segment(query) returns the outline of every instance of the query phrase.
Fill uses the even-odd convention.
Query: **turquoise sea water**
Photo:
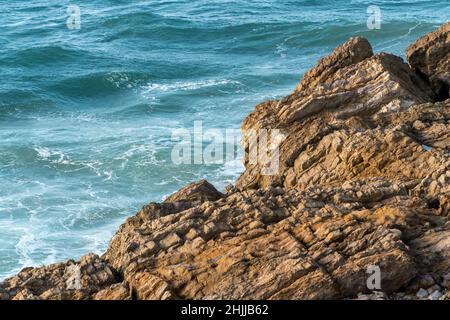
[[[118,226],[141,206],[151,201],[157,201],[191,181],[206,178],[220,188],[233,181],[242,170],[239,159],[222,164],[206,165],[175,165],[170,158],[172,148],[171,131],[177,128],[192,128],[195,120],[202,120],[204,128],[239,128],[241,121],[259,101],[284,96],[293,89],[302,74],[324,55],[351,36],[360,35],[368,38],[377,52],[383,50],[403,56],[408,44],[448,20],[450,16],[450,1],[359,1],[304,0],[290,1],[197,0],[163,1],[96,0],[90,1],[31,0],[27,1],[10,0],[0,4],[0,280],[26,266],[35,266],[78,257],[90,251],[101,253]],[[382,11],[381,30],[367,29],[367,6],[378,5]],[[79,5],[81,16],[80,29],[69,30],[66,24],[68,5]]]

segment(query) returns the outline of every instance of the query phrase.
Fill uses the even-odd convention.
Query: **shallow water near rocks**
[[[376,1],[382,11],[381,30],[368,30],[366,1],[151,1],[119,1],[99,0],[79,3],[81,11],[81,30],[69,30],[66,25],[67,5],[55,0],[27,0],[1,3],[0,72],[3,76],[0,85],[0,280],[27,266],[37,266],[80,256],[88,252],[101,253],[119,225],[143,205],[151,201],[159,201],[189,182],[204,178],[220,188],[233,181],[243,169],[238,155],[235,160],[220,164],[175,165],[170,158],[175,142],[171,138],[172,130],[183,127],[192,130],[194,121],[201,120],[204,128],[238,129],[243,118],[260,102],[286,95],[296,86],[301,75],[335,47],[354,35],[367,36],[376,51],[385,51],[404,56],[404,49],[417,38],[447,21],[450,11],[449,1]]]

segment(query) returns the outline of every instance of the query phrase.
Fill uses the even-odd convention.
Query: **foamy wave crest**
[[[52,150],[46,147],[36,146],[33,149],[35,150],[40,158],[44,160],[48,160],[53,163],[68,164],[70,164],[70,160],[62,151],[56,150]]]
[[[238,81],[229,80],[225,79],[221,80],[213,79],[209,79],[205,80],[188,82],[183,82],[179,81],[172,83],[166,84],[150,83],[143,87],[144,93],[160,93],[180,91],[184,91],[197,90],[203,88],[232,84],[234,85],[238,85],[241,83]]]
[[[99,177],[104,177],[104,181],[114,180],[116,177],[114,171],[104,167],[104,163],[102,161],[94,160],[75,160],[71,158],[63,152],[59,150],[54,150],[47,147],[37,146],[32,147],[36,152],[38,157],[49,164],[54,168],[61,166],[63,166],[57,170],[61,170],[66,173],[79,171],[84,169],[88,169],[95,173]]]

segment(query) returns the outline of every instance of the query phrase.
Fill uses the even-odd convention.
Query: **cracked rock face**
[[[246,170],[224,195],[205,180],[190,184],[169,197],[162,203],[149,203],[120,227],[103,256],[87,255],[77,262],[73,261],[37,268],[28,268],[0,284],[0,299],[340,299],[448,299],[450,286],[450,100],[441,101],[448,81],[449,67],[448,24],[419,40],[407,50],[409,65],[400,58],[384,53],[374,55],[368,40],[353,37],[307,72],[293,93],[285,98],[260,104],[243,122],[245,151],[249,152],[248,130],[280,130],[285,138],[279,145],[279,167],[276,175],[263,175],[263,167],[244,158]],[[380,272],[380,287],[373,292],[367,285],[369,273],[375,266]]]
[[[131,282],[138,296],[148,298],[219,299],[319,299],[342,298],[365,289],[366,283],[366,268],[370,265],[378,265],[388,271],[381,279],[386,290],[396,290],[416,275],[416,268],[408,249],[401,239],[401,231],[395,229],[385,221],[374,221],[371,217],[376,208],[365,212],[363,203],[357,201],[341,202],[342,191],[332,188],[320,190],[313,189],[304,191],[279,188],[265,190],[251,190],[233,193],[226,198],[215,202],[206,202],[200,206],[167,216],[157,221],[151,221],[141,224],[126,224],[126,229],[121,229],[112,241],[119,243],[130,241],[141,244],[132,252],[126,252],[126,248],[112,245],[104,257]],[[148,254],[145,247],[146,243],[152,243],[152,253]],[[396,195],[401,191],[390,190]],[[153,288],[149,293],[148,286]]]

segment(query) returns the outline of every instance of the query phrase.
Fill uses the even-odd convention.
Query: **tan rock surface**
[[[71,260],[64,263],[60,263],[38,268],[29,268],[23,269],[20,273],[0,284],[0,298],[18,300],[27,299],[46,299],[55,300],[78,299],[82,300],[86,299],[90,299],[93,294],[117,282],[120,277],[104,260],[93,254],[90,254],[83,257],[77,262]]]

